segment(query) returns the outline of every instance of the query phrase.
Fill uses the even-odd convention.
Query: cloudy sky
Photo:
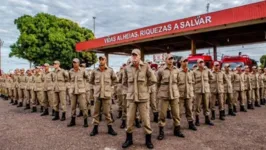
[[[201,14],[206,12],[206,4],[210,3],[209,11],[211,12],[224,9],[247,4],[260,1],[261,0],[107,0],[30,0],[1,0],[0,5],[0,38],[5,41],[2,50],[2,67],[5,72],[12,70],[17,67],[22,67],[29,68],[29,62],[21,59],[8,57],[10,50],[9,46],[17,40],[19,34],[13,20],[25,14],[34,15],[40,12],[44,12],[70,19],[80,24],[80,26],[86,27],[92,29],[93,25],[93,21],[92,17],[96,15],[96,37],[100,37],[137,28],[173,20],[181,19],[187,17]],[[251,56],[253,58],[259,60],[259,58],[265,50],[266,44],[257,44],[253,45],[249,45],[223,48],[218,48],[218,55],[227,54],[236,54],[240,51]],[[110,56],[110,66],[116,68],[118,64],[127,59],[126,57],[116,56]],[[181,52],[177,55],[188,55],[188,52]],[[200,52],[207,52],[210,50],[206,49]],[[249,51],[256,49],[255,53]],[[118,63],[116,58],[121,58]],[[146,57],[151,59],[151,56]]]

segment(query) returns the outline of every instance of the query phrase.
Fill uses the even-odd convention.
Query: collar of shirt
[[[180,71],[185,72],[189,72],[190,70],[186,67],[187,68],[182,68],[181,66]]]
[[[138,66],[139,67],[143,66],[144,64],[140,59]],[[132,61],[130,65],[131,67],[135,67],[135,65]]]
[[[100,66],[97,68],[97,70],[102,72],[103,71]],[[105,65],[104,68],[106,71],[108,67]]]
[[[171,70],[166,64],[166,67],[165,65],[163,69],[166,70],[166,69]],[[172,66],[172,70],[177,69],[176,66]]]

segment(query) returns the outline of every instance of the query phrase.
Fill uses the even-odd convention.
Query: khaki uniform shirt
[[[222,71],[218,71],[218,72],[213,71],[212,74],[213,74],[213,78],[214,79],[210,80],[210,89],[211,93],[224,93],[224,84],[227,83],[228,83],[226,76]]]
[[[55,76],[54,81],[54,85],[55,89],[54,87],[55,92],[64,91],[66,91],[67,86],[66,82],[67,83],[69,79],[69,75],[68,72],[63,69],[59,68],[60,69],[55,70],[54,74]]]
[[[245,84],[244,86],[245,81],[244,74],[242,73],[237,73],[237,72],[233,74],[232,78],[233,90],[236,91],[244,91],[245,89]]]
[[[178,82],[179,80],[178,86],[180,97],[187,99],[194,97],[193,82],[194,84],[193,72],[194,71],[192,71],[187,68],[187,71],[183,70],[183,68],[180,68],[180,70],[178,76]]]
[[[157,74],[157,78],[158,82],[157,81],[158,93],[158,98],[165,99],[175,99],[179,98],[178,81],[178,71],[177,67],[173,66],[173,68],[171,69],[167,67],[169,66],[165,66],[165,67],[159,70]]]
[[[210,93],[210,86],[209,82],[214,78],[213,75],[209,69],[204,67],[203,70],[200,70],[200,68],[196,68],[193,72],[193,77],[195,81],[194,88],[194,92],[197,93]]]
[[[138,66],[137,67],[132,63],[126,67],[124,72],[123,77],[122,84],[127,87],[127,92],[126,99],[131,101],[138,102],[147,102],[149,99],[149,91],[148,89],[149,87],[157,82],[156,77],[152,71],[152,70],[148,64],[141,61],[140,61]]]
[[[113,89],[112,87],[116,82],[117,84],[117,77],[114,71],[110,68],[106,66],[105,65],[105,70],[103,71],[100,70],[100,68],[97,68],[92,71],[89,82],[94,86],[94,97],[97,98],[106,99],[110,99],[112,96]]]
[[[226,71],[224,72],[228,82],[225,82],[224,85],[224,93],[233,93],[232,78],[233,72],[232,74],[229,70],[228,74]]]
[[[54,90],[54,85],[55,77],[55,73],[53,72],[45,72],[43,75],[44,87],[44,91],[49,91]]]
[[[86,86],[85,88],[86,79],[87,81],[89,74],[88,76],[88,72],[85,69],[79,68],[77,72],[72,68],[69,72],[71,88],[70,89],[70,93],[75,94],[82,94],[86,92]]]

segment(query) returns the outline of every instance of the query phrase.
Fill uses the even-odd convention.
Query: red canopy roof
[[[136,43],[138,43],[160,39],[163,39],[171,37],[175,37],[188,34],[195,33],[218,30],[222,28],[233,26],[244,26],[253,22],[260,21],[266,18],[266,1],[265,1],[255,3],[238,7],[228,9],[210,13],[204,14],[183,19],[177,20],[155,25],[129,31],[116,34],[96,39],[78,43],[76,45],[76,51],[80,51],[97,50],[103,49]]]

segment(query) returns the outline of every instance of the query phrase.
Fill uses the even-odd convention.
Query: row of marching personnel
[[[177,68],[174,64],[173,56],[169,53],[165,58],[165,63],[160,66],[158,70],[151,68],[149,63],[141,61],[141,51],[138,49],[132,49],[131,57],[121,68],[119,72],[115,73],[113,69],[107,66],[105,56],[99,56],[99,67],[91,71],[86,70],[84,65],[81,66],[78,58],[73,59],[73,68],[68,71],[60,68],[60,61],[54,61],[54,71],[49,70],[50,65],[45,62],[43,71],[41,67],[27,70],[25,75],[24,69],[17,70],[12,74],[5,74],[1,76],[0,83],[1,95],[6,100],[10,99],[10,103],[19,107],[25,106],[25,110],[30,109],[32,113],[37,112],[37,105],[40,104],[41,116],[45,116],[49,115],[49,108],[52,108],[52,120],[59,120],[63,121],[66,119],[67,103],[68,97],[71,105],[71,120],[67,127],[71,127],[76,125],[76,109],[78,104],[80,111],[79,116],[83,116],[84,120],[84,127],[88,127],[88,117],[92,115],[93,130],[91,131],[90,136],[94,136],[98,134],[98,126],[104,114],[108,129],[108,134],[115,136],[117,135],[112,126],[114,120],[112,106],[112,98],[116,96],[118,107],[118,118],[121,118],[121,124],[120,128],[126,128],[126,139],[122,146],[125,149],[133,144],[133,134],[134,127],[140,128],[142,123],[145,134],[145,145],[149,148],[153,148],[151,137],[152,131],[150,117],[150,111],[153,111],[153,121],[158,123],[159,133],[157,140],[164,140],[164,128],[167,118],[173,120],[173,135],[184,139],[185,135],[181,132],[181,114],[184,112],[188,122],[188,129],[195,131],[200,124],[200,115],[202,111],[205,118],[205,124],[211,126],[215,126],[211,120],[216,120],[216,106],[218,106],[220,120],[225,120],[226,114],[225,110],[228,103],[228,116],[236,116],[237,111],[243,112],[265,104],[266,92],[266,69],[258,68],[253,66],[251,72],[249,67],[238,65],[233,72],[229,64],[225,64],[221,71],[220,62],[214,62],[214,67],[210,69],[206,67],[202,59],[197,59],[197,64],[191,71],[188,67],[188,62],[185,57],[180,60],[181,67]]]

